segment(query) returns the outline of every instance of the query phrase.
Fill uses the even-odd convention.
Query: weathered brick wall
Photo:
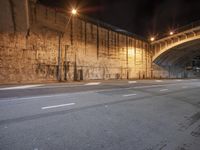
[[[52,57],[56,55],[57,51],[57,43],[55,42],[49,42],[46,38],[47,37],[51,39],[51,41],[56,40],[57,40],[55,35],[54,37],[52,33],[48,37],[48,33],[49,32],[45,33],[46,37],[43,36],[45,35],[39,35],[32,33],[31,34],[28,38],[26,38],[26,34],[21,33],[13,34],[1,34],[0,37],[0,73],[0,82],[2,83],[15,82],[36,82],[44,80],[55,80],[56,69],[57,61],[57,57]]]
[[[114,31],[114,30],[97,23],[93,23],[83,18],[77,17],[72,18],[67,28],[66,25],[69,19],[65,14],[38,4],[30,3],[30,32],[24,30],[24,32],[6,33],[0,33],[0,83],[21,82],[30,82],[53,81],[58,80],[60,76],[62,80],[71,80],[84,78],[84,80],[97,79],[115,79],[138,78],[150,78],[152,74],[151,69],[151,55],[148,43],[133,36],[129,36],[123,33]]]

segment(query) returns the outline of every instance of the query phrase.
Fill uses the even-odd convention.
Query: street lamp
[[[61,35],[59,35],[59,41],[58,56],[58,80],[60,81],[62,80],[61,75],[61,54],[62,56],[61,52],[61,48],[62,38],[64,37],[65,31],[69,25],[70,22],[72,17],[73,16],[77,15],[77,9],[73,8],[70,13],[71,14],[70,17],[69,17],[65,27],[64,28],[64,32],[61,37]],[[65,46],[65,67],[67,67],[66,64],[67,66],[67,52],[68,46]],[[65,75],[64,79],[67,80],[66,73],[65,71]],[[65,69],[66,72],[66,68]]]
[[[151,37],[150,40],[152,43],[155,39],[155,37]]]
[[[77,10],[73,8],[71,12],[72,15],[76,15],[77,14]]]
[[[73,8],[72,9],[70,13],[71,14],[65,27],[66,28],[67,28],[71,20],[72,16],[76,16],[78,12],[77,9]]]
[[[169,34],[172,35],[175,33],[172,31],[171,30]]]
[[[75,58],[74,71],[74,79],[76,82],[77,78],[77,68],[76,55],[76,50],[75,52],[75,56],[74,60]],[[71,14],[70,18],[73,16],[77,15],[77,11],[74,7],[71,11]]]

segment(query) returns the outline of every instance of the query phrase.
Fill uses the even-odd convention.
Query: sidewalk
[[[150,83],[154,82],[158,83],[165,82],[182,81],[193,80],[199,80],[197,79],[141,79],[131,79],[129,80],[125,79],[123,80],[92,80],[74,81],[60,81],[62,82],[55,81],[32,83],[14,83],[4,84],[0,84],[0,89],[5,88],[9,88],[14,87],[18,88],[23,87],[36,87],[43,86],[41,87],[50,86],[69,86],[74,86],[91,85],[108,84],[126,84],[143,83]]]
[[[105,83],[120,82],[127,82],[130,80],[83,80],[81,81],[50,81],[40,82],[21,83],[15,83],[1,84],[0,82],[0,88],[8,87],[19,86],[35,85],[44,85],[42,86],[48,85],[52,85],[50,86],[56,85],[54,86],[59,85],[82,85],[90,83]]]

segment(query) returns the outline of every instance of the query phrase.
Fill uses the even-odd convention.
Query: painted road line
[[[125,90],[136,89],[142,89],[149,88],[162,87],[167,85],[170,86],[179,84],[177,82],[176,84],[172,83],[174,84],[159,85],[155,85],[139,86],[134,87],[122,88],[117,88],[109,89],[97,90],[93,90],[85,92],[86,91],[80,92],[69,93],[61,94],[54,94],[46,96],[42,96],[28,97],[16,97],[4,98],[0,98],[0,102],[6,101],[21,100],[31,100],[35,99],[38,100],[36,99],[41,100],[43,98],[50,98],[60,96],[71,96],[69,97],[73,96],[72,97],[77,95],[88,94],[100,92],[113,91],[119,91],[123,89],[123,90],[127,89]]]
[[[164,91],[168,91],[168,89],[162,89],[159,91],[163,92]]]
[[[0,104],[1,102],[10,101],[16,101],[29,100],[37,99],[40,100],[43,98],[51,98],[56,96],[60,96],[58,95],[53,95],[49,96],[43,96],[29,97],[20,97],[22,98],[14,97],[1,99],[0,97]]]
[[[66,88],[77,87],[81,87],[86,86],[84,84],[82,85],[66,85],[52,86],[45,86],[37,87],[37,89],[45,89],[58,88]]]
[[[10,90],[23,89],[31,88],[36,87],[43,86],[41,85],[23,85],[25,86],[20,86],[10,87],[4,88],[0,88],[0,90]]]
[[[132,87],[135,89],[140,89],[147,88],[158,87],[167,86],[165,85],[150,85],[148,86],[140,86]],[[172,84],[168,84],[168,85],[172,85]],[[173,84],[173,85],[177,85],[175,84]],[[128,88],[131,89],[132,89],[132,88]]]
[[[123,97],[124,97],[136,96],[138,94],[126,94],[128,95],[123,95]]]
[[[175,80],[178,82],[184,81],[182,80]]]
[[[164,82],[161,80],[155,80],[155,82]]]
[[[197,81],[199,79],[190,79],[190,81]]]
[[[188,88],[187,86],[182,86],[183,89]]]
[[[59,94],[55,94],[43,96],[28,97],[18,97],[6,98],[2,99],[4,98],[1,99],[0,97],[0,102],[7,101],[12,101],[19,100],[17,101],[24,100],[35,100],[33,99],[37,100],[41,100],[43,98],[50,98],[64,96],[69,98],[73,98],[74,96],[87,94],[91,94],[97,92],[95,91],[87,91],[85,92],[81,92],[71,93]]]
[[[94,85],[98,85],[102,82],[92,82],[90,83],[84,84],[88,86]]]
[[[129,84],[133,84],[138,82],[137,81],[128,81]]]
[[[75,105],[75,103],[70,103],[66,104],[56,105],[43,107],[41,108],[42,110],[49,109],[56,108],[68,106]]]

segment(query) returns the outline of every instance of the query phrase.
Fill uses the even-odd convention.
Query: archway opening
[[[189,78],[200,77],[200,39],[196,40],[195,40],[184,43],[167,50],[157,57],[153,62],[156,65],[162,68],[165,73],[167,70],[168,74],[167,72],[169,78]]]

